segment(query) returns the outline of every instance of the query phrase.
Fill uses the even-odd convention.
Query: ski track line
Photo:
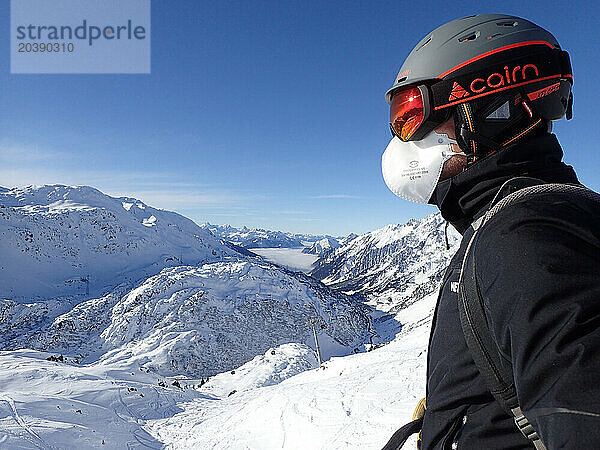
[[[280,423],[282,431],[282,436],[283,440],[281,446],[281,448],[285,448],[286,435],[284,417],[285,412],[288,408],[290,402],[289,398],[286,402],[286,406],[282,410],[280,417]]]
[[[149,448],[155,450],[159,450],[163,448],[165,446],[156,447],[154,446],[152,441],[151,441],[147,438],[144,430],[140,428],[141,429],[134,430],[132,434],[133,436],[139,444],[146,448]]]
[[[152,387],[156,393],[157,397],[158,407],[164,407],[164,410],[162,411],[162,415],[164,419],[169,418],[173,416],[178,413],[177,406],[178,402],[172,399],[173,398],[166,397],[166,401],[167,402],[163,403],[162,397],[159,389],[153,386]]]
[[[162,448],[163,447],[155,447],[149,444],[150,440],[145,437],[138,436],[138,433],[147,433],[142,427],[144,421],[136,416],[130,409],[124,401],[122,397],[121,390],[125,387],[121,386],[117,386],[118,390],[118,395],[120,402],[123,406],[127,414],[131,417],[129,418],[135,420],[135,425],[139,428],[134,428],[131,434],[133,437],[141,446],[155,450]],[[134,443],[128,442],[127,444],[128,448],[133,449],[137,447]],[[131,424],[134,423],[130,420],[126,420],[118,415],[118,414],[115,408],[113,412],[122,419]],[[145,439],[148,442],[144,442]]]
[[[335,443],[340,443],[341,439],[339,438],[342,436],[346,436],[346,431],[351,427],[353,427],[353,423],[346,420],[342,420],[339,424],[338,428],[334,435],[326,440],[325,444],[328,446],[331,445],[335,445]],[[346,411],[346,415],[348,416],[347,409],[342,399],[341,404],[343,410]]]
[[[146,437],[140,437],[135,433],[147,433],[142,427],[145,421],[135,415],[124,401],[121,392],[126,386],[121,384],[115,379],[104,374],[99,376],[100,379],[108,383],[114,384],[117,389],[118,398],[120,403],[123,407],[126,414],[129,414],[129,417],[124,417],[119,413],[115,407],[110,408],[99,405],[93,403],[89,403],[78,400],[71,400],[98,407],[108,410],[112,410],[115,415],[124,422],[137,425],[138,428],[133,430],[131,434],[138,444],[146,448],[149,448],[155,450],[163,448],[165,446],[155,447],[148,444],[149,441]],[[127,442],[127,449],[134,449],[139,448],[139,446],[131,442]],[[136,384],[139,388],[149,386],[143,383],[133,381],[132,384]],[[157,401],[160,395],[157,389],[153,387],[153,388],[157,395]],[[148,442],[144,442],[145,439]]]
[[[13,418],[17,424],[25,430],[30,437],[29,441],[37,447],[43,449],[54,449],[54,447],[48,444],[36,433],[25,423],[18,413],[15,405],[13,399],[5,395],[0,395],[0,401],[4,401],[8,404],[12,414]]]
[[[130,419],[132,419],[135,421],[136,425],[140,425],[140,419],[134,415],[128,406],[124,401],[121,392],[124,387],[122,386],[117,385],[117,389],[119,401],[124,408],[126,413],[129,415]],[[131,422],[131,420],[127,420],[127,422]],[[116,413],[116,410],[113,411]]]

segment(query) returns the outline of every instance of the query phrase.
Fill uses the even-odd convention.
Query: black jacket
[[[512,365],[520,405],[548,449],[585,449],[600,448],[600,212],[595,202],[570,198],[565,194],[546,194],[539,198],[509,207],[497,214],[481,230],[474,256],[478,266],[478,277],[490,329],[508,364]],[[502,184],[514,176],[530,176],[549,182],[578,183],[574,170],[562,162],[562,151],[554,135],[547,135],[528,140],[476,163],[466,171],[438,185],[431,200],[440,208],[444,218],[452,223],[464,235],[460,248],[447,269],[434,316],[428,352],[427,385],[427,407],[422,428],[424,449],[532,449],[532,444],[520,434],[513,421],[490,394],[469,353],[459,321],[457,299],[457,284],[465,248],[471,235],[470,224],[483,213]]]

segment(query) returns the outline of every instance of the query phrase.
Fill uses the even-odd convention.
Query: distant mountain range
[[[319,255],[321,258],[333,250],[340,247],[342,245],[340,242],[341,240],[329,237],[317,241],[313,243],[310,247],[306,247],[303,251],[303,253],[314,254]]]
[[[214,235],[224,240],[246,249],[257,248],[298,248],[310,246],[318,241],[325,239],[337,242],[341,238],[337,238],[325,235],[315,235],[294,233],[288,232],[267,230],[262,228],[252,229],[246,227],[238,228],[228,225],[216,225],[205,223],[200,226],[209,231]]]

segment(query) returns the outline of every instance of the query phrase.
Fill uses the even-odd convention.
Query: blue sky
[[[0,39],[5,58],[0,58],[0,186],[54,183],[91,185],[111,194],[135,196],[151,205],[180,212],[196,221],[338,235],[369,230],[433,213],[435,208],[402,201],[388,191],[381,176],[380,157],[389,140],[388,107],[383,98],[405,56],[428,31],[451,19],[477,13],[507,13],[525,17],[550,30],[570,54],[574,72],[574,120],[554,125],[565,151],[565,160],[575,167],[583,183],[597,190],[600,186],[597,130],[600,39],[598,29],[600,6],[596,1],[548,2],[503,1],[500,12],[492,1],[431,2],[191,1],[152,1],[152,73],[148,75],[10,75],[9,1],[0,2]]]

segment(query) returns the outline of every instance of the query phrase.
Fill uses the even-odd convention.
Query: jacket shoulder
[[[555,237],[552,231],[579,232],[588,231],[598,239],[600,239],[600,200],[570,192],[551,192],[539,192],[526,197],[506,207],[498,212],[483,226],[478,234],[478,241],[494,246],[501,245],[503,239],[508,245],[514,241],[519,242],[523,239],[533,240]],[[537,232],[543,232],[539,236]]]
[[[513,319],[513,315],[528,315],[548,306],[551,302],[558,309],[571,307],[573,302],[584,302],[583,309],[596,308],[597,301],[590,301],[595,295],[573,300],[570,292],[599,292],[600,285],[600,208],[598,203],[592,200],[561,193],[546,193],[527,198],[500,211],[481,227],[472,249],[478,283],[489,322],[500,342],[508,338],[508,325]],[[501,347],[507,350],[510,343],[506,342]],[[547,309],[546,314],[551,315],[555,313]]]

